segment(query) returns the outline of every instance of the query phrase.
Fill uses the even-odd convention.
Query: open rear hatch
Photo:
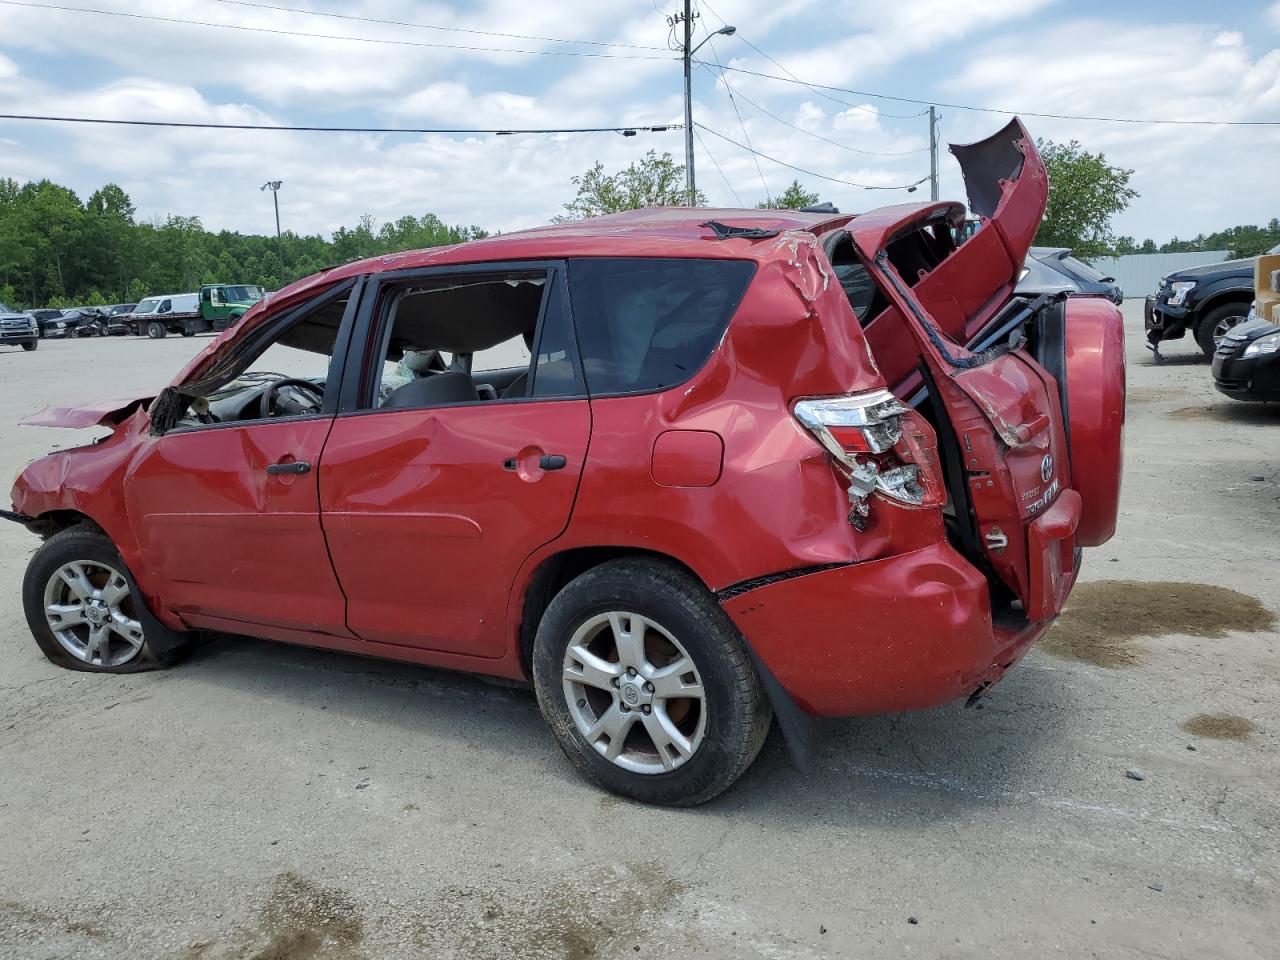
[[[879,363],[883,349],[890,366],[909,357],[910,368],[882,369],[901,397],[926,391],[938,420],[940,441],[962,546],[1018,599],[1030,620],[1038,622],[1057,615],[1074,579],[1081,498],[1070,487],[1069,453],[1059,388],[1055,378],[1029,355],[1017,326],[1011,336],[984,347],[966,345],[1010,315],[1009,301],[1047,202],[1047,173],[1024,126],[1016,119],[988,140],[952,149],[963,170],[972,210],[980,220],[972,236],[956,248],[952,229],[963,224],[963,209],[956,204],[936,203],[896,206],[855,218],[846,229],[881,292],[865,331]]]

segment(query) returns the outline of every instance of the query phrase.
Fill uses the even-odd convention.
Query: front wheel
[[[110,673],[136,672],[170,665],[185,644],[181,635],[170,631],[148,614],[132,578],[110,539],[97,531],[81,527],[64,531],[47,540],[30,558],[23,584],[24,614],[38,646],[51,662],[66,669]]]
[[[712,799],[733,784],[755,759],[767,734],[773,714],[739,633],[702,584],[676,566],[646,559],[626,559],[604,563],[573,580],[551,602],[538,628],[533,654],[533,673],[540,710],[570,761],[591,780],[613,792],[645,802],[689,807]]]
[[[1202,350],[1207,356],[1212,357],[1219,342],[1233,327],[1245,321],[1249,312],[1249,305],[1241,303],[1228,303],[1209,311],[1202,320],[1196,332],[1196,339]]]
[[[22,349],[29,352],[36,350],[38,346],[38,340],[30,340],[22,343]]]

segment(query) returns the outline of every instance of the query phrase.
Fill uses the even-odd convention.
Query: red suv
[[[650,209],[336,267],[299,282],[253,308],[154,398],[43,412],[28,423],[113,428],[102,441],[38,459],[16,481],[13,516],[43,538],[22,585],[27,619],[41,649],[57,665],[94,672],[136,671],[170,663],[194,630],[224,631],[532,681],[542,713],[569,758],[593,781],[651,803],[696,804],[721,793],[753,762],[775,714],[780,721],[921,708],[984,692],[1047,630],[1078,574],[1081,547],[1105,542],[1116,525],[1124,403],[1122,318],[1108,301],[1012,294],[1046,201],[1046,171],[1017,120],[989,140],[955,149],[982,225],[957,248],[965,207],[950,201],[893,206],[859,216],[781,211]]]

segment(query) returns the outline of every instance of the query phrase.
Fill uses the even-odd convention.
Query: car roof
[[[332,267],[281,289],[275,297],[290,297],[355,275],[421,267],[567,257],[640,257],[753,259],[760,254],[753,251],[755,241],[733,238],[721,241],[704,224],[713,221],[732,226],[782,232],[799,231],[818,233],[846,224],[853,216],[828,213],[807,213],[799,211],[722,208],[650,207],[581,220],[542,226],[447,246],[433,247],[370,258]]]

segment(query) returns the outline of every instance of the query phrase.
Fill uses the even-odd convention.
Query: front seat
[[[393,391],[383,404],[383,408],[413,408],[445,403],[469,402],[479,400],[474,382],[468,373],[456,371],[436,374],[413,380]]]

